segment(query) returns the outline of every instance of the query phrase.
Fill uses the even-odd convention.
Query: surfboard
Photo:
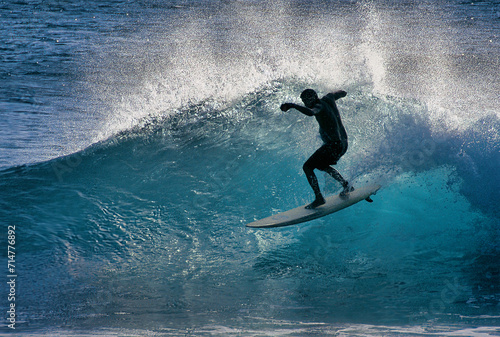
[[[249,223],[245,226],[255,228],[269,228],[287,226],[305,222],[316,219],[341,210],[368,198],[379,190],[381,187],[378,183],[353,190],[346,197],[341,197],[338,195],[327,197],[324,204],[314,209],[306,209],[307,204],[260,220]]]

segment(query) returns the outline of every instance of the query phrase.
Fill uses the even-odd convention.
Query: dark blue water
[[[25,335],[354,335],[500,335],[500,207],[500,135],[499,66],[500,2],[437,2],[389,1],[290,2],[126,1],[4,1],[0,3],[1,44],[0,85],[0,217],[1,227],[0,300],[2,333]],[[338,102],[351,146],[336,168],[357,186],[375,182],[383,185],[371,204],[365,202],[307,224],[269,230],[246,229],[245,223],[310,202],[313,196],[301,165],[320,144],[315,121],[293,110],[283,114],[278,106],[285,101],[297,102],[301,90],[311,86],[322,94],[342,88],[349,94]],[[330,194],[340,190],[334,181],[320,175],[321,187]],[[15,304],[15,326],[9,319],[10,304]]]

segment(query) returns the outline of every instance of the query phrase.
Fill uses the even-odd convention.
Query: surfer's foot
[[[307,209],[313,209],[321,205],[325,204],[325,200],[323,196],[318,196],[320,197],[316,197],[316,199],[310,204],[305,207]]]
[[[347,197],[350,192],[354,191],[354,187],[347,183],[347,184],[343,185],[344,189],[339,195],[342,199],[343,198]]]

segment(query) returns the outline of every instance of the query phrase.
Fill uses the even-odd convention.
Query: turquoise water
[[[258,2],[213,3],[201,2],[163,4],[155,2],[65,3],[2,3],[2,23],[7,29],[2,67],[1,125],[0,218],[4,234],[1,244],[4,281],[8,281],[8,228],[15,225],[16,300],[8,301],[9,285],[2,281],[0,306],[5,314],[12,302],[16,305],[16,330],[8,327],[8,314],[3,315],[2,331],[23,335],[416,335],[499,335],[499,201],[498,34],[500,6],[496,3],[339,2],[336,7],[308,2],[278,2],[271,6]],[[375,182],[383,185],[371,204],[363,202],[335,214],[305,224],[268,230],[249,229],[244,224],[309,202],[313,196],[302,170],[302,164],[320,144],[315,121],[297,112],[282,113],[278,106],[285,101],[295,101],[306,86],[323,93],[342,88],[349,94],[338,102],[351,146],[336,168],[357,186]],[[340,189],[330,178],[319,174],[321,186],[330,195]]]

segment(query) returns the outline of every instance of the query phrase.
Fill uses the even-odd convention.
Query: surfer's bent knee
[[[314,168],[314,166],[310,164],[309,160],[307,161],[303,164],[303,169],[306,174],[309,174],[313,172]]]

